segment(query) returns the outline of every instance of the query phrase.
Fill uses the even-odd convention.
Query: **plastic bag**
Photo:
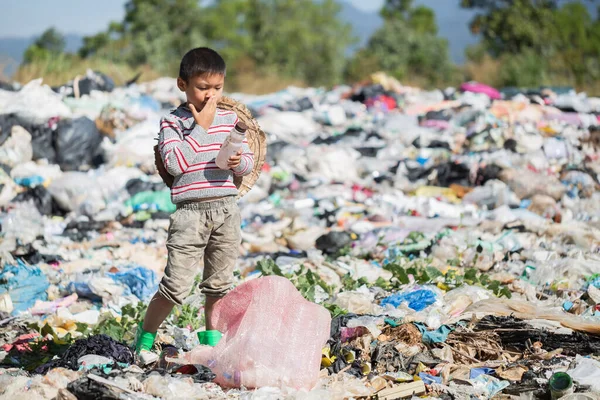
[[[333,303],[334,304],[351,313],[362,315],[363,314],[371,314],[375,312],[376,304],[374,304],[374,295],[363,293],[356,291],[348,291],[337,294]]]
[[[234,289],[219,302],[213,311],[213,325],[224,335],[216,347],[200,346],[185,355],[185,362],[206,365],[217,375],[215,382],[227,387],[236,387],[257,388],[266,386],[289,387],[300,389],[310,389],[317,383],[320,367],[322,349],[329,337],[331,320],[329,312],[320,306],[305,300],[289,280],[276,276],[267,276],[248,281]]]
[[[33,243],[38,236],[43,236],[45,232],[44,225],[44,220],[38,211],[35,205],[31,201],[15,203],[11,210],[1,215],[0,222],[4,239],[13,238],[20,240],[23,243]]]
[[[68,172],[63,174],[60,178],[54,180],[48,188],[48,190],[60,208],[67,211],[73,211],[78,210],[81,205],[85,202],[96,204],[95,208],[102,209],[105,205],[103,195],[95,180],[91,175],[81,172]]]
[[[287,142],[296,144],[310,142],[319,131],[320,127],[316,122],[302,113],[290,112],[278,112],[259,117],[257,120],[258,123],[267,134],[271,134]]]
[[[19,126],[12,126],[10,137],[0,146],[0,163],[12,167],[32,160],[32,154],[31,135],[23,128]]]
[[[0,92],[0,113],[5,114],[15,113],[19,117],[37,124],[44,124],[51,118],[55,117],[66,118],[71,116],[71,110],[63,102],[60,96],[52,91],[52,89],[46,85],[42,85],[42,79],[36,79],[28,83],[19,92],[10,92],[4,91]]]
[[[558,201],[567,190],[556,177],[552,176],[544,175],[527,170],[503,170],[500,175],[500,179],[506,183],[515,193],[521,199],[526,199],[531,197],[536,194],[544,194],[549,196]]]
[[[600,362],[594,359],[582,357],[578,355],[576,357],[576,367],[567,371],[570,376],[581,385],[589,385],[595,391],[600,391]]]
[[[101,146],[104,150],[107,163],[112,167],[117,166],[137,166],[144,171],[154,173],[156,169],[154,163],[154,153],[153,148],[156,143],[156,139],[158,134],[160,118],[156,115],[138,124],[126,131],[117,133],[116,138],[116,143],[112,143],[110,139],[104,138]]]
[[[415,290],[397,293],[386,298],[381,301],[381,307],[390,304],[396,307],[400,306],[404,302],[408,302],[408,307],[416,311],[421,311],[433,304],[438,300],[438,295],[430,289],[423,288]]]
[[[58,206],[44,186],[39,186],[20,193],[11,201],[16,202],[27,202],[32,201],[41,215],[58,215],[62,214],[62,210]]]
[[[148,301],[156,292],[158,288],[158,281],[155,272],[142,266],[137,267],[114,273],[107,273],[106,276],[110,277],[116,282],[120,283],[128,288],[131,293],[143,301]],[[126,295],[128,294],[126,290]]]
[[[0,294],[5,293],[9,293],[14,307],[13,313],[17,314],[25,311],[34,305],[37,300],[46,301],[48,297],[47,290],[50,284],[45,274],[36,266],[28,266],[19,259],[15,265],[5,265],[0,274],[0,282],[4,282],[0,286]]]
[[[353,149],[338,148],[330,146],[324,146],[312,145],[307,150],[308,165],[311,173],[317,178],[325,178],[333,181],[350,182],[358,182],[359,179],[357,165],[357,161],[360,157],[360,153]]]
[[[64,171],[76,170],[84,166],[95,166],[99,165],[100,145],[102,141],[102,137],[94,122],[86,117],[82,117],[72,120],[61,120],[58,124],[55,146],[57,157],[57,162]]]
[[[208,398],[209,394],[202,384],[194,383],[193,378],[176,378],[169,376],[162,376],[158,374],[152,374],[143,382],[145,391],[146,394],[159,397],[159,398],[167,400],[192,399],[202,400]]]

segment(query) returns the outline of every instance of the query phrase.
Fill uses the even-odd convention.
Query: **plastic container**
[[[229,169],[228,165],[228,161],[230,157],[235,155],[242,147],[243,142],[246,136],[247,126],[243,122],[239,121],[224,142],[216,158],[216,163],[219,168],[225,170]]]

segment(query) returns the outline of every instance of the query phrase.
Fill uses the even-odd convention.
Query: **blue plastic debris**
[[[585,286],[584,289],[587,290],[587,289],[590,285],[600,289],[600,275],[589,280]]]
[[[13,265],[5,264],[0,275],[0,294],[8,292],[14,307],[13,314],[17,314],[26,311],[34,305],[37,300],[45,301],[48,299],[47,290],[50,284],[46,276],[38,266],[30,266],[26,264],[21,260],[17,260],[17,265]]]
[[[453,329],[446,325],[442,325],[439,329],[433,331],[429,331],[425,325],[421,323],[413,323],[418,328],[422,335],[422,341],[427,344],[442,343],[446,341],[448,336],[453,330]]]
[[[565,301],[563,304],[563,309],[566,311],[570,311],[574,305],[574,303],[570,301]]]
[[[407,292],[397,293],[382,300],[381,303],[382,306],[389,304],[397,307],[404,302],[408,302],[408,307],[416,311],[421,311],[436,302],[437,298],[433,291],[426,289],[420,289],[415,291]]]
[[[484,384],[487,398],[492,398],[497,394],[510,385],[509,381],[500,380],[494,377],[485,374],[481,374],[476,378],[473,381],[477,383]]]
[[[89,299],[93,301],[98,301],[102,300],[102,297],[93,292],[89,286],[89,282],[87,280],[85,281],[70,282],[67,287],[67,291],[76,293],[80,297]]]
[[[420,374],[419,372],[419,377],[426,385],[430,385],[435,383],[440,384],[442,384],[442,378],[438,376],[433,376],[429,374],[422,372]]]
[[[158,281],[155,272],[139,265],[138,267],[127,269],[121,272],[113,273],[107,273],[106,276],[110,277],[116,282],[123,284],[126,288],[125,295],[132,294],[139,298],[140,300],[147,301],[155,294],[158,288]]]
[[[21,178],[15,178],[14,180],[18,185],[30,188],[43,184],[45,180],[42,176],[34,175],[32,176]]]
[[[481,367],[483,368],[474,368],[470,370],[470,379],[475,379],[481,375],[493,375],[495,374],[495,370],[491,368],[485,367]]]

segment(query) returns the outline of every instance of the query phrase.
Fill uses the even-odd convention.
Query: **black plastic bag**
[[[316,240],[316,245],[317,249],[321,250],[325,254],[330,255],[334,255],[340,252],[344,248],[352,243],[353,239],[350,233],[341,231],[332,231],[324,235],[323,235]]]
[[[102,137],[94,122],[86,117],[82,117],[75,119],[68,119],[62,120],[58,123],[57,132],[54,144],[56,151],[57,162],[63,171],[69,171],[78,170],[82,167],[86,166],[97,167],[103,162],[100,146],[102,141]]]
[[[39,185],[19,194],[11,201],[13,202],[24,202],[32,200],[34,204],[40,213],[40,214],[48,216],[55,215],[64,215],[64,211],[59,206],[44,186]]]
[[[51,163],[56,163],[56,153],[54,147],[54,140],[55,132],[48,123],[44,124],[35,124],[14,114],[0,115],[0,145],[10,136],[12,127],[16,125],[23,127],[26,131],[30,133],[32,137],[32,156],[33,160],[46,159]]]

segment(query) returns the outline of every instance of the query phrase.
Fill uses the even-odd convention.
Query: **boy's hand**
[[[240,165],[241,161],[242,150],[239,150],[236,155],[230,157],[228,161],[228,168],[231,169],[237,168]]]
[[[218,100],[218,96],[214,96],[209,99],[206,103],[203,109],[199,113],[196,109],[195,106],[191,103],[188,104],[191,112],[193,116],[196,123],[208,131],[215,117],[217,106]]]

